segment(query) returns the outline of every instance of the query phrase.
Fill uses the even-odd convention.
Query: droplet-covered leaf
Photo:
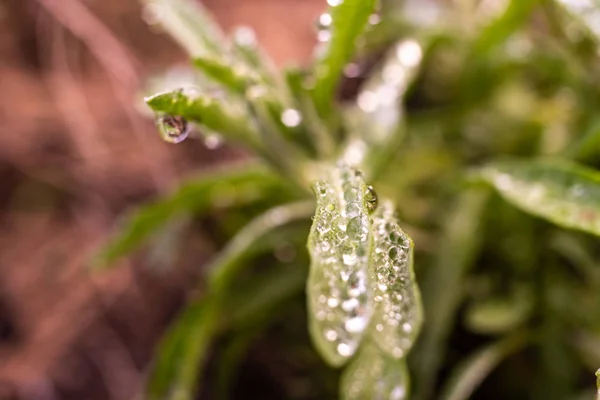
[[[317,208],[308,241],[308,246],[311,257],[311,264],[307,290],[308,296],[310,330],[314,343],[328,363],[335,366],[342,365],[354,354],[358,347],[369,322],[372,309],[370,288],[368,280],[368,265],[372,239],[370,231],[369,211],[365,195],[368,189],[360,174],[350,168],[342,166],[332,170],[330,174],[315,185],[317,200]]]
[[[379,207],[373,216],[373,254],[369,269],[369,278],[374,294],[374,312],[371,320],[370,333],[371,339],[384,352],[389,356],[396,358],[404,357],[412,347],[421,327],[423,317],[420,293],[416,283],[413,267],[413,242],[399,226],[392,203],[386,200]]]
[[[365,343],[357,357],[346,370],[343,375],[341,385],[341,399],[346,400],[403,400],[409,398],[409,378],[408,373],[404,359],[397,360],[384,354],[372,343]]]
[[[563,162],[537,161],[526,162],[522,161],[508,161],[493,164],[483,169],[480,175],[489,183],[510,203],[531,214],[545,219],[563,227],[576,229],[600,236],[600,172],[575,164]]]

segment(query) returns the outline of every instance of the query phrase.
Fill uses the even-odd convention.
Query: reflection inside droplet
[[[161,117],[157,121],[157,126],[162,139],[170,143],[179,143],[186,139],[190,132],[190,127],[187,121],[181,116],[166,115]]]

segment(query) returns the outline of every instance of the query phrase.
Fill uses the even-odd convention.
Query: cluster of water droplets
[[[382,352],[372,343],[367,343],[362,347],[358,356],[347,369],[342,377],[341,390],[341,398],[344,400],[362,400],[366,399],[375,400],[403,400],[408,398],[409,386],[409,380],[405,360],[398,360],[391,358]]]
[[[317,208],[309,238],[309,247],[311,254],[311,269],[308,286],[310,325],[313,338],[325,358],[333,365],[341,365],[357,350],[370,319],[372,309],[370,288],[367,271],[371,246],[369,211],[365,197],[368,189],[360,174],[350,168],[341,166],[333,170],[328,179],[316,183]]]
[[[416,284],[412,265],[413,245],[411,240],[398,225],[392,203],[386,200],[377,210],[373,216],[373,224],[374,248],[369,270],[369,278],[373,287],[374,311],[372,318],[370,332],[371,338],[383,352],[394,358],[401,358],[405,356],[412,346],[422,323],[422,311],[420,301],[420,294]]]

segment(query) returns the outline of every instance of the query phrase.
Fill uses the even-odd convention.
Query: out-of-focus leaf
[[[519,161],[515,160],[492,164],[482,169],[480,174],[482,178],[493,186],[504,199],[524,211],[547,220],[563,227],[576,229],[600,236],[600,172],[575,164],[563,162],[539,161]]]
[[[199,2],[191,0],[142,0],[146,5],[146,11],[150,20],[149,23],[158,23],[192,56],[209,56],[215,54],[222,54],[224,41],[224,36],[220,29],[206,9]]]
[[[373,343],[369,342],[363,344],[359,353],[349,366],[344,372],[342,379],[340,390],[340,399],[347,400],[387,399],[394,400],[405,400],[409,398],[409,378],[405,359],[398,360],[388,356],[382,352]]]
[[[208,175],[199,179],[192,180],[179,186],[176,192],[166,198],[140,208],[131,215],[115,237],[102,249],[95,265],[96,268],[106,267],[118,258],[128,253],[138,247],[155,232],[176,216],[184,214],[200,214],[212,207],[228,205],[241,205],[256,201],[262,197],[274,192],[291,190],[275,175],[262,165],[245,165],[234,169]],[[229,204],[217,204],[220,202]]]
[[[508,332],[522,325],[529,317],[533,308],[533,304],[532,299],[526,291],[516,291],[512,297],[505,297],[501,298],[497,297],[483,300],[476,300],[468,307],[466,315],[466,323],[469,329],[475,332],[485,334],[495,334]]]
[[[194,58],[194,65],[208,76],[233,92],[241,95],[245,95],[246,91],[252,84],[257,84],[262,78],[253,71],[242,64],[233,60],[229,62],[225,62],[223,57],[218,58],[200,57]]]
[[[539,4],[540,0],[507,0],[505,10],[496,18],[486,26],[477,38],[474,48],[474,54],[478,56],[509,38],[518,28],[522,27],[527,18],[529,18],[535,6]]]
[[[169,330],[159,346],[157,358],[153,367],[147,390],[147,399],[152,400],[192,400],[199,383],[198,371],[206,358],[212,340],[218,328],[219,318],[217,303],[209,297],[193,303],[181,313],[176,322]]]
[[[329,11],[331,17],[330,38],[325,45],[324,53],[319,57],[314,67],[315,77],[315,85],[313,91],[313,97],[317,110],[321,116],[328,116],[332,110],[335,91],[344,67],[351,59],[354,53],[357,40],[367,24],[369,17],[375,10],[376,0],[331,0]]]
[[[251,285],[245,285],[246,288],[238,290],[230,295],[231,297],[227,300],[227,304],[232,303],[225,308],[232,311],[225,318],[226,324],[236,327],[247,324],[252,320],[260,319],[265,313],[272,313],[272,309],[280,305],[288,298],[299,293],[304,289],[308,270],[300,265],[294,263],[293,267],[276,266],[273,270],[263,276],[256,277]]]
[[[208,267],[209,275],[208,285],[213,291],[220,292],[230,285],[239,270],[240,266],[239,262],[257,241],[275,229],[296,221],[310,218],[314,209],[314,201],[306,200],[274,207],[254,219],[238,232],[217,257]]]
[[[254,149],[260,149],[259,135],[256,131],[251,117],[242,108],[230,103],[225,106],[223,102],[207,94],[187,95],[182,89],[169,92],[156,94],[145,99],[148,106],[156,112],[183,117],[187,120],[203,125],[229,139],[243,143]]]
[[[423,281],[422,289],[426,319],[423,334],[415,349],[415,363],[414,367],[417,384],[415,398],[420,400],[429,398],[430,392],[444,356],[444,346],[451,328],[454,317],[463,296],[463,286],[465,277],[473,263],[481,242],[480,224],[488,196],[487,191],[468,191],[458,197],[446,220],[444,230],[437,253],[435,263]]]
[[[367,160],[348,160],[349,163],[364,163],[369,169],[366,173],[372,179],[380,173],[383,167],[389,165],[391,159],[396,153],[403,138],[404,119],[404,97],[415,77],[422,60],[424,49],[418,41],[411,39],[406,39],[394,45],[380,67],[363,86],[357,97],[357,105],[351,112],[349,116],[354,122],[355,136],[364,141],[368,150],[366,154]]]
[[[527,337],[523,332],[518,332],[508,337],[480,350],[463,361],[452,373],[442,392],[441,400],[468,400],[474,391],[496,366],[502,361],[523,348],[529,342]]]
[[[368,277],[368,271],[372,242],[372,235],[369,217],[368,189],[359,171],[341,165],[323,173],[322,179],[315,184],[315,193],[317,197],[317,207],[308,239],[308,247],[311,258],[310,271],[307,287],[309,328],[313,342],[324,360],[332,366],[341,366],[355,354],[366,332],[373,310],[372,290]]]

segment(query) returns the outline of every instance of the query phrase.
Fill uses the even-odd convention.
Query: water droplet
[[[348,63],[344,68],[343,73],[346,77],[351,78],[355,78],[361,75],[361,69],[358,64],[354,63]]]
[[[157,121],[157,125],[162,139],[170,143],[179,143],[186,139],[190,133],[190,129],[189,125],[185,119],[181,116],[166,115],[161,117]]]
[[[421,60],[423,54],[422,49],[418,42],[414,40],[408,40],[399,44],[396,49],[396,55],[399,61],[406,67],[413,68],[417,66]]]
[[[399,358],[403,357],[404,353],[404,352],[401,348],[397,347],[393,349],[392,352],[393,357],[398,358]]]
[[[317,40],[322,43],[327,42],[331,39],[331,32],[328,30],[319,30],[317,34]]]
[[[377,324],[376,326],[376,330],[380,332],[382,332],[384,328],[382,324]]]
[[[346,321],[344,326],[346,331],[347,331],[351,333],[358,333],[363,331],[367,324],[367,320],[365,318],[361,317],[356,317],[349,319]]]
[[[332,23],[332,18],[330,14],[328,13],[324,13],[320,15],[318,21],[320,31],[321,30],[323,30],[325,28],[329,28]]]
[[[349,357],[353,352],[352,348],[347,344],[345,343],[341,343],[337,346],[337,350],[340,355],[344,357]]]
[[[353,217],[348,223],[346,230],[349,238],[353,240],[361,240],[361,242],[365,238],[367,233],[365,228],[362,223],[361,217]]]
[[[329,307],[334,308],[338,306],[339,305],[339,301],[335,298],[334,299],[333,297],[328,299],[327,303]]]
[[[302,121],[302,117],[299,111],[295,109],[287,109],[282,113],[281,118],[281,120],[284,125],[288,127],[294,127],[298,126],[301,122]]]
[[[357,308],[359,304],[358,300],[354,298],[347,300],[342,303],[342,308],[343,310],[348,312]]]
[[[235,43],[241,46],[248,47],[255,46],[257,42],[256,37],[255,31],[251,27],[245,26],[237,27],[233,33],[233,39]]]
[[[367,186],[367,188],[364,197],[369,213],[371,213],[376,210],[376,209],[378,205],[378,199],[377,195],[372,186]]]
[[[407,333],[413,332],[412,331],[412,326],[408,323],[404,323],[402,326],[403,330]]]
[[[205,146],[209,149],[215,149],[222,145],[223,141],[223,137],[217,134],[210,134],[205,137],[204,142]]]
[[[345,213],[347,218],[352,218],[357,217],[360,213],[361,209],[359,204],[355,202],[351,203],[350,203],[346,206]]]
[[[332,330],[328,330],[325,334],[326,339],[329,341],[334,341],[336,340],[338,336],[336,331]]]
[[[374,13],[369,16],[368,23],[371,25],[376,25],[380,23],[381,19],[380,15],[376,13]]]
[[[375,93],[367,90],[360,93],[357,98],[357,102],[358,106],[361,110],[365,112],[370,113],[376,110],[378,106],[379,101]]]

